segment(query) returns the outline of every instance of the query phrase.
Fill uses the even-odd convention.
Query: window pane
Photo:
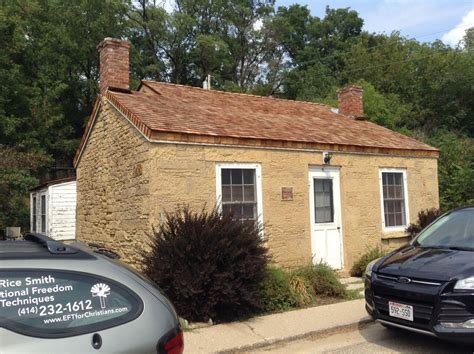
[[[222,182],[223,186],[225,184],[229,185],[231,183],[230,180],[230,169],[223,169],[221,170],[222,178]]]
[[[395,224],[398,225],[402,225],[402,217],[401,213],[396,213],[394,214],[395,216]]]
[[[243,218],[243,205],[241,204],[234,204],[232,207],[233,214],[233,218],[236,220],[242,220]]]
[[[233,185],[238,184],[242,184],[242,173],[243,173],[242,169],[232,169],[231,172],[231,182]]]
[[[45,214],[46,212],[46,198],[45,196],[41,196],[41,214]]]
[[[241,201],[243,201],[243,187],[240,185],[237,186],[233,185],[232,188],[232,202]]]
[[[314,189],[315,193],[318,192],[323,192],[323,185],[322,180],[318,179],[314,179]]]
[[[232,204],[223,204],[222,207],[222,213],[225,215],[232,214],[231,205]]]
[[[249,219],[256,220],[256,205],[254,204],[243,204],[243,219]]]
[[[323,184],[323,191],[329,193],[330,193],[332,189],[332,180],[322,180]]]
[[[387,198],[391,199],[395,198],[395,187],[392,185],[388,185],[390,186],[387,186],[388,193],[387,194]]]
[[[402,185],[402,174],[400,173],[395,173],[393,174],[394,178],[394,184],[400,186]]]
[[[388,225],[386,226],[394,226],[396,225],[395,222],[394,214],[390,213],[392,214],[388,214]]]
[[[248,202],[251,201],[251,202],[255,201],[255,190],[253,185],[249,185],[251,186],[244,186],[244,201]]]
[[[315,223],[325,223],[334,221],[333,196],[333,188],[332,179],[314,179],[314,191],[315,213]]]
[[[253,169],[244,169],[243,172],[244,180],[244,184],[255,184],[255,170]]]
[[[229,186],[222,186],[222,202],[226,202],[231,201],[231,187]]]
[[[388,176],[388,184],[390,185],[394,185],[394,173],[389,173]]]

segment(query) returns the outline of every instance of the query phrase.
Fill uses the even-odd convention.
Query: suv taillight
[[[169,332],[159,341],[157,349],[158,354],[182,354],[184,350],[184,344],[183,333],[180,328],[176,328]]]

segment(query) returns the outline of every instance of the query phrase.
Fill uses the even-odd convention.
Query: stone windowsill
[[[405,238],[410,237],[409,234],[404,231],[395,231],[391,232],[385,232],[383,233],[381,238],[382,240],[391,239]]]

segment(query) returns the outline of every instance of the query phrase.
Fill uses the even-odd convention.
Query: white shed
[[[76,182],[74,177],[65,179],[50,181],[39,186],[30,191],[30,231],[44,234],[56,240],[70,240],[75,239],[76,199]]]

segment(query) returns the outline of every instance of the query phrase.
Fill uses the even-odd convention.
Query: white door
[[[343,252],[340,191],[340,172],[338,168],[328,167],[311,167],[309,173],[309,181],[310,191],[309,195],[310,201],[311,241],[313,263],[324,262],[336,269],[341,269],[343,266]]]

